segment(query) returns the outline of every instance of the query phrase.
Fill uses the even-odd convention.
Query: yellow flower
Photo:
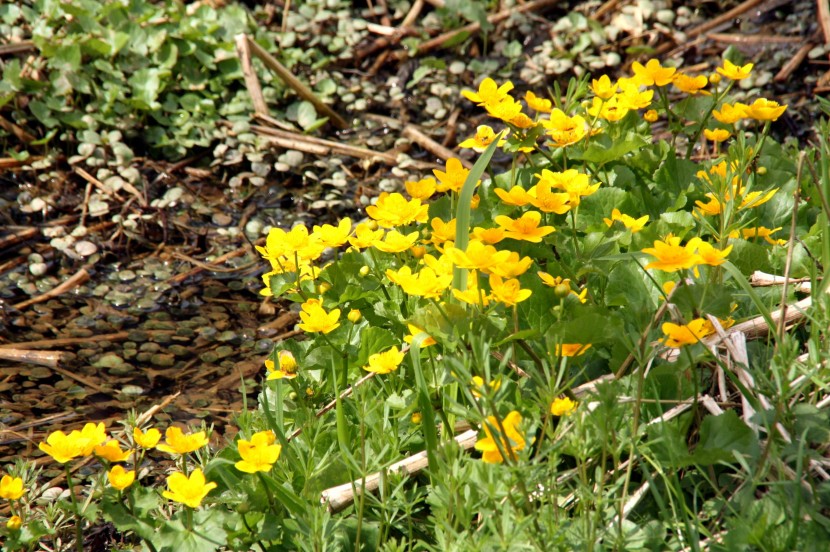
[[[373,229],[372,226],[366,223],[359,223],[355,229],[354,236],[349,238],[349,243],[354,247],[358,249],[364,249],[373,245],[384,237],[384,232],[380,229]]]
[[[716,68],[717,73],[726,77],[732,80],[740,80],[748,77],[749,76],[754,65],[753,63],[749,63],[743,66],[737,66],[727,59],[724,59],[723,63],[723,67]]]
[[[691,76],[678,72],[673,77],[672,83],[677,88],[683,92],[693,95],[703,92],[703,93],[707,93],[701,90],[709,83],[707,77],[703,75]]]
[[[180,472],[175,472],[167,477],[167,481],[168,491],[163,491],[162,495],[166,498],[193,508],[198,508],[203,500],[209,492],[218,485],[212,482],[207,483],[204,474],[200,468],[195,468],[189,477]]]
[[[275,444],[276,437],[273,431],[267,430],[258,432],[253,434],[250,441],[240,438],[237,444],[239,453],[242,460],[235,463],[236,470],[251,474],[258,472],[268,472],[279,458],[281,451],[281,445]]]
[[[327,334],[339,327],[339,323],[340,309],[335,309],[328,313],[324,309],[319,299],[312,298],[303,303],[299,314],[302,322],[299,326],[303,331],[311,333],[321,332]]]
[[[379,196],[375,205],[366,206],[366,214],[377,222],[380,227],[391,228],[417,222],[426,222],[428,215],[428,205],[422,204],[421,200],[416,198],[407,201],[402,194],[383,192]]]
[[[507,98],[496,103],[485,104],[485,108],[492,117],[496,118],[508,123],[518,122],[520,126],[525,126],[528,121],[532,127],[533,122],[522,113],[522,105],[511,97]]]
[[[569,343],[569,344],[556,345],[555,352],[556,356],[567,357],[580,356],[586,352],[592,345],[590,344]]]
[[[751,192],[744,194],[738,208],[741,209],[754,208],[770,200],[777,192],[779,188],[775,188],[766,192],[758,191]]]
[[[465,290],[461,291],[457,289],[452,289],[453,296],[458,300],[468,304],[484,307],[488,306],[492,297],[491,295],[483,293],[483,292],[478,286],[478,279],[476,271],[469,271],[467,282],[467,286]]]
[[[553,187],[550,182],[540,181],[540,183],[529,190],[528,194],[532,197],[531,204],[538,209],[544,212],[552,212],[558,214],[563,214],[569,211],[572,207],[569,202],[571,197],[569,193],[551,191]]]
[[[613,208],[610,220],[608,217],[603,219],[607,226],[611,227],[615,221],[619,221],[623,223],[623,225],[633,233],[639,232],[644,226],[649,219],[648,215],[636,219],[626,214],[622,214],[617,208]]]
[[[665,337],[658,340],[668,347],[675,348],[679,348],[683,346],[696,343],[701,339],[710,333],[711,325],[706,319],[701,318],[697,318],[685,325],[679,325],[669,322],[663,323],[662,328]]]
[[[395,230],[393,230],[386,233],[383,240],[375,241],[372,246],[381,251],[388,253],[400,253],[408,250],[415,245],[419,236],[419,232],[415,231],[405,235]]]
[[[361,319],[362,317],[362,313],[357,309],[351,309],[347,315],[347,319],[354,324],[358,323]]]
[[[762,98],[758,98],[751,104],[745,107],[745,113],[746,117],[761,121],[775,121],[782,115],[787,108],[787,105],[781,105],[777,102]]]
[[[515,452],[524,449],[526,444],[524,437],[518,432],[518,427],[522,420],[520,413],[512,410],[499,424],[494,416],[488,416],[483,426],[486,437],[477,441],[475,445],[476,450],[482,451],[482,460],[487,463],[500,463],[504,461],[499,445],[513,460],[517,459]],[[505,435],[500,435],[503,427]],[[498,445],[496,439],[500,440]],[[495,439],[492,432],[495,432]]]
[[[405,188],[408,194],[414,199],[418,199],[423,201],[428,199],[433,195],[436,190],[436,183],[434,178],[430,177],[415,181],[405,181]]]
[[[483,152],[496,138],[496,133],[490,126],[484,125],[477,126],[477,131],[474,136],[463,141],[458,145],[462,148],[471,148],[478,152]],[[501,146],[505,144],[506,140],[502,138],[497,145]]]
[[[561,417],[566,416],[570,416],[576,409],[578,403],[565,396],[564,398],[557,398],[552,401],[550,408],[550,413],[555,416]]]
[[[472,376],[472,387],[471,392],[476,398],[480,398],[483,392],[487,392],[486,386],[490,388],[493,392],[498,391],[501,385],[501,379],[497,377],[491,381],[486,383],[482,377],[478,376]]]
[[[654,268],[668,272],[672,272],[693,267],[701,262],[701,258],[696,252],[700,239],[694,238],[688,242],[685,246],[680,246],[681,238],[669,234],[664,241],[655,240],[653,248],[645,248],[642,251],[658,259],[650,263],[645,266],[646,269]]]
[[[68,435],[59,430],[53,432],[47,436],[46,442],[41,442],[39,445],[40,450],[51,456],[58,463],[66,463],[75,458],[80,456],[84,456],[85,447],[88,441],[78,430],[74,430]]]
[[[320,257],[325,247],[320,241],[317,235],[309,235],[308,230],[304,225],[300,224],[295,226],[288,232],[276,227],[271,229],[266,239],[266,248],[256,247],[266,260],[276,260],[282,257],[294,258],[295,254],[302,260],[313,261]]]
[[[499,87],[492,78],[487,77],[479,84],[478,92],[473,92],[465,89],[461,93],[464,97],[482,106],[489,104],[497,103],[509,97],[509,91],[513,89],[513,84],[509,80]]]
[[[556,147],[565,147],[576,143],[583,139],[588,133],[589,125],[582,116],[578,115],[570,117],[557,107],[551,111],[549,120],[543,120],[539,122],[546,130],[546,134],[551,137]]]
[[[201,431],[194,433],[184,434],[181,428],[174,426],[169,426],[165,433],[165,444],[161,444],[156,447],[158,450],[172,454],[178,454],[183,455],[197,450],[207,445],[209,440],[206,436],[205,431]]]
[[[421,333],[426,333],[422,329],[410,323],[407,323],[407,327],[409,331],[408,335],[404,336],[404,342],[411,344],[413,340],[417,335]],[[435,339],[429,336],[421,342],[420,348],[424,348],[428,346],[436,344]]]
[[[747,239],[758,237],[762,238],[769,243],[773,245],[782,245],[787,243],[784,239],[777,240],[773,240],[770,235],[782,229],[779,227],[771,229],[761,226],[760,226],[756,228],[746,228],[742,230],[743,239]]]
[[[533,198],[528,193],[525,189],[518,185],[512,187],[509,191],[499,188],[495,188],[495,193],[502,201],[506,205],[522,207],[531,202]]]
[[[540,243],[543,237],[555,231],[552,226],[546,226],[538,227],[541,220],[541,213],[537,211],[529,211],[524,213],[519,219],[513,219],[507,216],[496,216],[495,221],[505,232],[505,237],[535,243]]]
[[[422,420],[422,415],[421,413],[416,411],[417,412],[412,413],[410,420],[411,424],[420,424]]]
[[[493,266],[489,270],[490,273],[494,274],[506,279],[515,278],[525,273],[533,263],[533,259],[527,256],[521,258],[517,252],[510,252],[510,256],[503,262]]]
[[[117,490],[121,491],[132,485],[135,480],[136,475],[134,470],[127,471],[120,465],[115,465],[106,473],[111,486]]]
[[[630,110],[644,109],[651,105],[654,94],[654,90],[640,90],[639,86],[632,83],[621,86],[621,92],[616,95],[612,100],[616,100],[619,108]]]
[[[659,87],[670,84],[676,69],[672,67],[662,67],[659,61],[655,59],[650,59],[644,67],[641,63],[635,61],[632,65],[632,69],[634,73],[633,80],[638,84],[648,86],[655,85]]]
[[[0,497],[9,500],[18,500],[23,496],[24,492],[22,478],[18,477],[13,477],[7,474],[0,479]]]
[[[506,237],[503,229],[499,228],[489,228],[475,227],[472,232],[471,237],[484,243],[487,244],[493,245],[500,242]]]
[[[21,517],[17,515],[12,515],[6,523],[6,526],[9,531],[18,531],[22,526],[23,521]]]
[[[430,241],[437,247],[448,241],[454,241],[456,236],[456,219],[454,218],[446,223],[438,217],[436,217],[431,220],[430,224],[432,228],[432,232]]]
[[[136,426],[133,431],[133,437],[135,444],[142,448],[150,449],[156,446],[160,440],[161,434],[159,430],[155,428],[150,428],[145,432]]]
[[[612,83],[610,79],[607,75],[603,75],[598,79],[592,79],[591,89],[597,97],[603,100],[609,100],[616,92],[618,87],[616,83]]]
[[[404,358],[405,354],[399,351],[397,347],[393,347],[383,352],[370,355],[368,360],[369,364],[363,367],[364,370],[380,374],[386,374],[392,371],[397,370]]]
[[[709,242],[699,241],[697,252],[701,259],[700,264],[704,264],[712,266],[717,266],[726,262],[726,258],[731,251],[733,246],[731,245],[722,250],[715,249]]]
[[[423,263],[434,271],[436,275],[453,275],[454,268],[452,260],[444,254],[437,258],[429,254],[425,254],[423,258]]]
[[[463,251],[457,248],[449,246],[445,248],[445,253],[458,268],[475,269],[483,271],[487,271],[492,267],[507,260],[510,256],[510,251],[497,251],[493,246],[484,244],[477,240],[470,240],[467,249]]]
[[[336,227],[329,224],[325,224],[321,226],[314,225],[313,229],[313,233],[323,246],[336,248],[346,243],[351,232],[351,219],[347,217],[340,221]]]
[[[716,142],[722,142],[728,139],[732,134],[726,129],[717,128],[715,129],[704,129],[703,134],[705,138],[711,141]]]
[[[570,288],[570,279],[564,279],[560,276],[555,277],[543,271],[540,271],[536,273],[540,278],[544,285],[554,288],[560,285],[566,285]]]
[[[656,122],[659,118],[659,116],[656,110],[652,109],[650,109],[643,114],[643,119],[650,123],[652,123]]]
[[[519,279],[512,279],[504,280],[499,276],[495,274],[490,274],[489,279],[492,299],[502,303],[507,306],[514,306],[519,302],[526,300],[533,293],[528,289],[521,289]]]
[[[438,180],[437,191],[441,192],[450,191],[459,192],[471,170],[464,168],[460,160],[456,158],[449,158],[446,163],[446,171],[441,171],[434,168],[433,173]]]
[[[724,124],[733,124],[742,119],[746,118],[745,105],[737,102],[734,106],[727,103],[723,103],[720,110],[713,110],[712,115],[718,121]]]
[[[629,107],[622,105],[619,95],[614,95],[611,99],[604,101],[597,97],[593,98],[591,106],[587,110],[588,114],[596,118],[597,117],[610,122],[615,122],[621,120],[629,111]]]
[[[535,189],[535,195],[538,196],[540,190],[539,186],[547,186],[559,189],[568,194],[570,206],[574,206],[579,205],[581,197],[589,196],[596,192],[600,185],[599,183],[591,185],[589,176],[574,169],[570,169],[560,172],[555,172],[543,169],[541,174],[537,174],[540,180]]]
[[[407,295],[438,299],[452,283],[452,275],[444,274],[438,274],[432,269],[428,267],[423,268],[417,274],[412,274],[410,268],[405,266],[396,272],[391,269],[387,269],[386,274],[390,281],[400,286]]]
[[[695,202],[698,207],[698,211],[703,214],[713,216],[721,213],[722,207],[720,202],[713,194],[709,193],[705,196],[710,200],[706,203],[701,202],[703,201],[697,200]]]
[[[552,103],[549,99],[538,97],[531,91],[526,91],[525,100],[529,108],[541,113],[549,113],[552,109]]]
[[[269,359],[265,359],[265,364],[268,374],[266,379],[268,380],[283,379],[281,378],[291,379],[297,377],[297,363],[295,358],[291,352],[286,350],[279,350],[278,355],[279,368],[277,371],[275,363]]]
[[[110,440],[102,445],[99,445],[94,448],[94,454],[112,463],[117,462],[125,462],[132,455],[132,450],[128,450],[122,451],[117,440]]]

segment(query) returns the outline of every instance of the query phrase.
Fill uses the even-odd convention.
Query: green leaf
[[[737,456],[747,456],[755,459],[761,451],[757,436],[753,432],[738,416],[734,410],[729,410],[720,415],[706,417],[701,424],[700,431],[700,440],[691,458],[691,463],[703,466],[712,465],[723,462],[734,462]]]
[[[363,329],[360,333],[360,346],[357,358],[350,364],[360,367],[367,365],[369,356],[373,354],[379,353],[387,350],[393,346],[400,344],[400,340],[395,337],[391,332],[385,329],[376,327],[370,327]]]
[[[307,101],[302,101],[297,108],[296,119],[297,123],[305,130],[308,131],[312,125],[314,125],[317,120],[317,113],[313,104]]]
[[[643,147],[648,143],[644,137],[633,132],[628,132],[623,139],[612,141],[609,137],[605,136],[593,139],[589,145],[581,154],[577,153],[570,158],[574,159],[578,159],[600,165],[619,159],[627,154],[635,151]]]

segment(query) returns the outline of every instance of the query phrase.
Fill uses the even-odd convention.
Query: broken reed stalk
[[[88,280],[90,276],[86,268],[81,268],[81,270],[54,288],[40,295],[14,305],[15,308],[22,309],[34,304],[40,303],[52,298],[57,297]]]
[[[456,156],[452,151],[433,140],[413,125],[408,124],[403,128],[402,135],[431,153],[446,161]],[[468,169],[472,169],[473,164],[469,160],[460,159],[462,166]]]
[[[247,35],[243,33],[241,36],[243,36],[251,53],[259,58],[267,67],[273,71],[290,87],[302,98],[312,103],[319,114],[329,118],[329,121],[341,130],[349,127],[348,123],[343,118],[324,103],[306,86],[275,58]],[[237,37],[236,41],[241,41],[243,38]]]
[[[251,56],[248,37],[244,34],[240,34],[235,37],[236,49],[247,90],[251,98],[255,113],[258,114],[269,115],[269,111],[262,92],[258,78],[251,62]]]
[[[72,360],[76,356],[70,353],[47,351],[42,351],[14,348],[0,348],[0,359],[9,361],[55,368],[60,364]]]

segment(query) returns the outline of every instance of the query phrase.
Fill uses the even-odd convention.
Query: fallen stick
[[[446,161],[452,158],[458,158],[454,153],[440,144],[433,140],[413,125],[408,124],[403,128],[402,135],[416,143],[431,153]],[[470,161],[459,158],[463,166],[468,169],[471,169],[473,165]]]
[[[789,77],[801,64],[806,58],[808,54],[815,46],[811,41],[801,46],[797,52],[790,58],[773,78],[773,82],[781,82],[786,81]]]
[[[179,284],[188,278],[196,275],[207,269],[206,266],[217,266],[230,259],[244,255],[249,250],[249,246],[245,245],[237,249],[224,254],[212,261],[211,265],[195,266],[186,272],[178,274],[168,279],[166,282],[172,284]],[[256,242],[257,246],[264,244],[264,239],[261,239]],[[214,270],[212,267],[208,270]]]
[[[259,81],[251,62],[251,56],[248,38],[246,34],[238,34],[235,38],[236,49],[247,90],[251,98],[255,113],[260,114],[269,115],[269,111],[263,95]]]
[[[313,104],[318,113],[328,117],[330,122],[340,129],[345,129],[349,128],[348,123],[339,115],[323,102],[307,87],[276,59],[253,40],[248,35],[243,33],[241,36],[246,40],[251,53],[261,59],[264,64],[275,73],[302,98]],[[236,41],[243,40],[238,35]]]
[[[334,154],[341,154],[363,159],[380,160],[389,165],[398,165],[397,157],[391,154],[373,151],[366,148],[346,144],[259,125],[252,125],[250,129],[265,136],[271,141],[281,147],[303,151],[317,155],[324,156]]]
[[[422,451],[393,464],[385,470],[368,475],[363,478],[324,490],[321,494],[321,503],[325,505],[330,513],[336,513],[342,510],[352,503],[359,494],[364,490],[371,492],[377,489],[384,473],[390,473],[400,472],[406,475],[412,475],[424,469],[428,464],[427,451]],[[454,437],[454,439],[462,449],[467,450],[474,446],[478,435],[477,430],[469,430]]]
[[[32,350],[16,348],[0,348],[0,359],[10,361],[49,367],[56,368],[60,363],[72,360],[76,356],[70,353]]]
[[[54,288],[40,295],[14,305],[15,308],[22,309],[34,304],[40,303],[52,298],[57,297],[88,280],[90,276],[86,268],[81,268],[81,270]]]

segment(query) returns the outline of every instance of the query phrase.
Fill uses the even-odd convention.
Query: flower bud
[[[323,282],[318,285],[318,292],[321,294],[327,293],[326,292],[331,289],[331,285],[327,282]]]
[[[22,521],[21,517],[17,515],[12,515],[6,523],[6,527],[11,531],[18,531],[22,525]]]
[[[417,424],[421,423],[422,419],[422,415],[420,412],[416,411],[411,416],[411,423],[416,424]]]
[[[416,259],[420,259],[424,256],[426,252],[426,248],[423,246],[417,245],[419,246],[414,246],[409,250]]]
[[[717,73],[714,73],[710,75],[708,81],[712,84],[716,85],[720,83],[721,81],[721,75]]]
[[[293,391],[291,391],[288,395],[289,400],[291,400],[293,401],[297,399],[297,393]]]
[[[644,120],[645,120],[650,123],[654,123],[658,120],[659,116],[656,110],[652,109],[647,111],[646,111],[643,116]]]
[[[368,266],[364,265],[359,270],[359,274],[364,277],[368,275],[370,271],[370,269]]]
[[[570,293],[570,285],[562,283],[555,286],[554,291],[555,296],[559,299],[565,299]]]
[[[347,317],[350,322],[355,323],[355,324],[361,320],[362,316],[361,312],[360,311],[356,309],[351,309],[348,314]]]
[[[767,174],[767,168],[763,166],[759,166],[758,168],[757,166],[756,173],[759,175],[763,175]]]

